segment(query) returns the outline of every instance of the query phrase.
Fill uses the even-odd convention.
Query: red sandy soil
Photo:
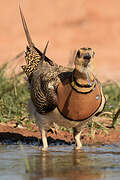
[[[3,0],[5,1],[1,1],[0,8],[0,20],[1,24],[0,33],[0,64],[2,64],[9,61],[18,54],[22,51],[24,51],[27,44],[20,17],[19,10],[19,2],[22,9],[32,36],[34,42],[37,47],[41,50],[43,50],[48,39],[50,41],[49,48],[48,46],[47,56],[57,62],[63,65],[67,65],[68,61],[71,59],[73,51],[81,47],[90,47],[94,49],[96,53],[95,64],[96,62],[96,73],[100,80],[102,81],[110,79],[120,81],[120,36],[120,0],[113,1],[115,0],[94,0],[90,1],[84,0],[63,0],[65,1],[55,0],[51,1],[47,0],[42,1],[38,0],[27,0],[23,1],[13,0],[9,3],[8,0]],[[22,136],[30,136],[39,137],[39,133],[36,129],[35,124],[33,130],[27,130],[24,128],[14,128],[7,124],[0,124],[0,138],[5,137],[5,132],[7,134],[8,132],[22,134]],[[94,142],[109,143],[120,141],[120,132],[117,130],[109,129],[109,135],[104,134],[101,130],[97,132],[95,137]],[[13,67],[17,71],[21,70],[20,66],[24,64],[24,59],[22,55],[21,58],[12,61],[9,65],[10,71]],[[52,136],[50,137],[61,138],[68,141],[74,140],[73,139],[72,135],[66,132],[58,133],[58,137],[53,134],[49,134]],[[93,141],[89,137],[83,135],[82,138],[83,143],[89,143]],[[86,130],[83,134],[87,134]]]
[[[25,143],[30,144],[38,141],[39,138],[41,143],[41,138],[40,133],[36,125],[35,124],[31,124],[28,130],[24,123],[23,124],[16,127],[16,122],[12,121],[14,122],[2,123],[0,123],[0,143],[16,143],[20,140]],[[86,128],[84,130],[82,133],[81,138],[81,142],[84,144],[107,144],[120,143],[120,124],[118,123],[116,129],[109,128],[105,129],[107,130],[107,133],[100,129],[93,128],[91,133],[90,134],[90,129]],[[56,133],[52,131],[48,132],[48,140],[49,144],[53,143],[56,144],[57,142],[65,144],[67,143],[68,144],[74,143],[74,141],[73,134],[69,132],[65,131],[61,130],[63,131],[57,131],[57,133]],[[106,127],[110,127],[111,121],[104,118],[101,119],[102,124]]]

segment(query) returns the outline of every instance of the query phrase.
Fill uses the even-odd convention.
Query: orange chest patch
[[[57,101],[58,109],[61,113],[62,115],[71,120],[78,120],[78,121],[86,119],[90,117],[97,111],[101,104],[102,99],[100,90],[97,84],[96,85],[92,91],[88,93],[83,94],[83,93],[78,92],[73,89],[69,83],[65,84],[60,83],[57,90]]]

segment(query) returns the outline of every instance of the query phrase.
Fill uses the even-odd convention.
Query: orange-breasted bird
[[[66,67],[57,64],[45,56],[46,51],[48,44],[48,42],[46,46],[43,53],[35,46],[31,39],[25,19],[20,8],[20,12],[25,33],[27,38],[28,44],[25,54],[26,65],[23,65],[22,67],[27,76],[30,87],[30,95],[31,97],[29,103],[28,108],[32,115],[34,115],[37,124],[41,133],[42,140],[43,144],[42,150],[46,150],[48,148],[47,137],[47,131],[51,128],[56,124],[68,128],[73,128],[73,133],[75,140],[76,145],[76,149],[80,149],[82,145],[80,139],[81,131],[87,122],[91,121],[94,116],[95,116],[103,110],[105,103],[105,97],[104,97],[101,84],[98,80],[93,74],[94,68],[94,58],[95,52],[90,48],[80,48],[76,53],[74,60],[74,68]]]

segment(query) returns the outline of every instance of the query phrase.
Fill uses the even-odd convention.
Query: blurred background
[[[0,65],[8,61],[9,61],[21,52],[25,50],[27,43],[23,29],[19,12],[19,2],[27,22],[33,41],[38,49],[43,50],[48,39],[50,41],[49,46],[47,52],[47,56],[58,63],[63,65],[67,65],[68,61],[72,58],[72,55],[75,49],[82,47],[91,47],[95,52],[96,74],[102,81],[110,79],[120,81],[120,26],[120,0],[94,0],[90,1],[86,0],[75,0],[73,3],[73,0],[51,0],[53,1],[47,0],[27,0],[23,1],[13,0],[9,3],[8,0],[3,0],[5,1],[1,1],[0,12],[0,20],[1,24],[0,29]],[[17,60],[16,70],[20,69],[20,66],[25,63],[22,55],[21,57],[16,60],[12,60],[9,69],[11,70]]]

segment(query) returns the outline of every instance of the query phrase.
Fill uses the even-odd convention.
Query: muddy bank
[[[3,144],[16,144],[20,141],[24,144],[33,144],[35,145],[42,144],[41,139],[41,137],[37,127],[35,124],[31,124],[28,128],[24,126],[20,125],[17,127],[15,122],[11,122],[6,123],[0,123],[0,143]],[[91,131],[89,128],[84,129],[81,136],[81,141],[84,145],[89,144],[109,144],[120,143],[120,125],[118,122],[116,129],[111,128],[107,128],[104,130],[99,127],[95,128],[94,127]],[[66,131],[60,130],[61,131],[57,131],[57,133],[50,131],[48,133],[48,143],[51,144],[53,143],[54,145],[61,144],[69,144],[67,145],[74,143],[74,141],[72,133]],[[106,126],[104,127],[109,127],[111,122],[109,121],[111,120],[103,119],[102,121],[102,125]]]

